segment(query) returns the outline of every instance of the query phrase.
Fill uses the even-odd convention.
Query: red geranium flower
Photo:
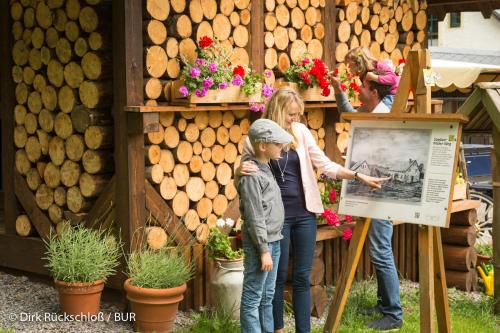
[[[238,75],[242,77],[240,78],[244,78],[245,74],[245,69],[240,65],[236,66],[233,70],[233,75]]]
[[[319,81],[319,85],[321,89],[327,89],[329,85],[329,83],[325,80],[323,79],[325,78],[318,79]]]
[[[335,203],[337,197],[337,193],[335,189],[332,189],[329,194],[329,197],[330,203]]]
[[[331,91],[328,87],[327,87],[323,89],[321,95],[325,97],[328,97],[330,95]]]
[[[344,217],[346,222],[351,222],[353,221],[353,217],[350,215],[345,215]]]
[[[347,228],[343,230],[343,234],[342,236],[343,240],[347,241],[348,240],[352,237],[352,230],[349,228]]]
[[[340,86],[343,92],[344,91],[347,89],[347,88],[345,84],[341,83]]]
[[[359,92],[359,87],[356,82],[351,82],[349,86],[352,89],[358,92]]]
[[[334,75],[337,76],[338,76],[339,69],[337,68],[335,68]]]
[[[405,64],[405,60],[404,59],[400,59],[398,62],[398,65]]]
[[[213,40],[209,37],[208,36],[204,36],[200,38],[199,42],[199,46],[203,49],[208,47],[212,45],[213,44]]]
[[[309,58],[304,58],[302,61],[302,65],[306,65],[310,63],[310,62]]]

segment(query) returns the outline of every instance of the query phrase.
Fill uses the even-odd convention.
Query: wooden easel
[[[451,332],[450,317],[441,239],[441,232],[439,227],[421,225],[418,232],[419,252],[420,316],[420,333],[431,333],[435,331],[434,318],[434,306],[436,310],[439,333]],[[408,58],[392,108],[390,113],[403,113],[407,111],[406,107],[410,92],[413,92],[416,113],[431,113],[431,88],[424,85],[423,69],[430,66],[430,57],[428,49],[418,51],[410,51]],[[335,293],[323,331],[327,333],[337,332],[359,261],[372,219],[367,219],[356,223],[348,251],[348,258],[335,289]],[[457,160],[455,156],[454,173],[456,170]],[[448,212],[451,208],[451,197],[450,202]],[[458,152],[459,142],[456,147]],[[453,191],[453,181],[451,190]]]

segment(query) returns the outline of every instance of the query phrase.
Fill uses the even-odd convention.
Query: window
[[[453,12],[451,13],[450,14],[450,28],[459,28],[461,25],[461,13],[459,12]]]
[[[428,18],[428,23],[427,28],[428,28],[427,32],[427,36],[431,46],[432,44],[432,40],[438,39],[438,22],[437,17],[436,17],[431,14]]]

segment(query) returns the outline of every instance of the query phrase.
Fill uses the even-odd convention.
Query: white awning
[[[453,86],[456,88],[469,88],[473,83],[496,80],[498,75],[500,75],[500,66],[485,64],[472,63],[447,60],[435,59],[431,59],[431,66],[433,71],[437,74],[436,85],[440,88],[447,88]]]

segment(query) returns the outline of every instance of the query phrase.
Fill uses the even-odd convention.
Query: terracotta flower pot
[[[79,282],[73,283],[55,280],[55,284],[59,294],[59,300],[61,311],[70,315],[80,315],[82,314],[87,316],[98,315],[100,308],[100,302],[102,291],[104,287],[104,280],[100,280],[93,282]]]
[[[178,309],[178,303],[184,299],[183,295],[186,289],[185,283],[177,287],[165,289],[160,289],[142,288],[134,286],[130,283],[132,279],[127,279],[123,285],[127,293],[127,298],[131,303],[131,309],[135,316],[135,322],[134,329],[143,333],[150,332],[164,333],[172,331],[175,319]]]

